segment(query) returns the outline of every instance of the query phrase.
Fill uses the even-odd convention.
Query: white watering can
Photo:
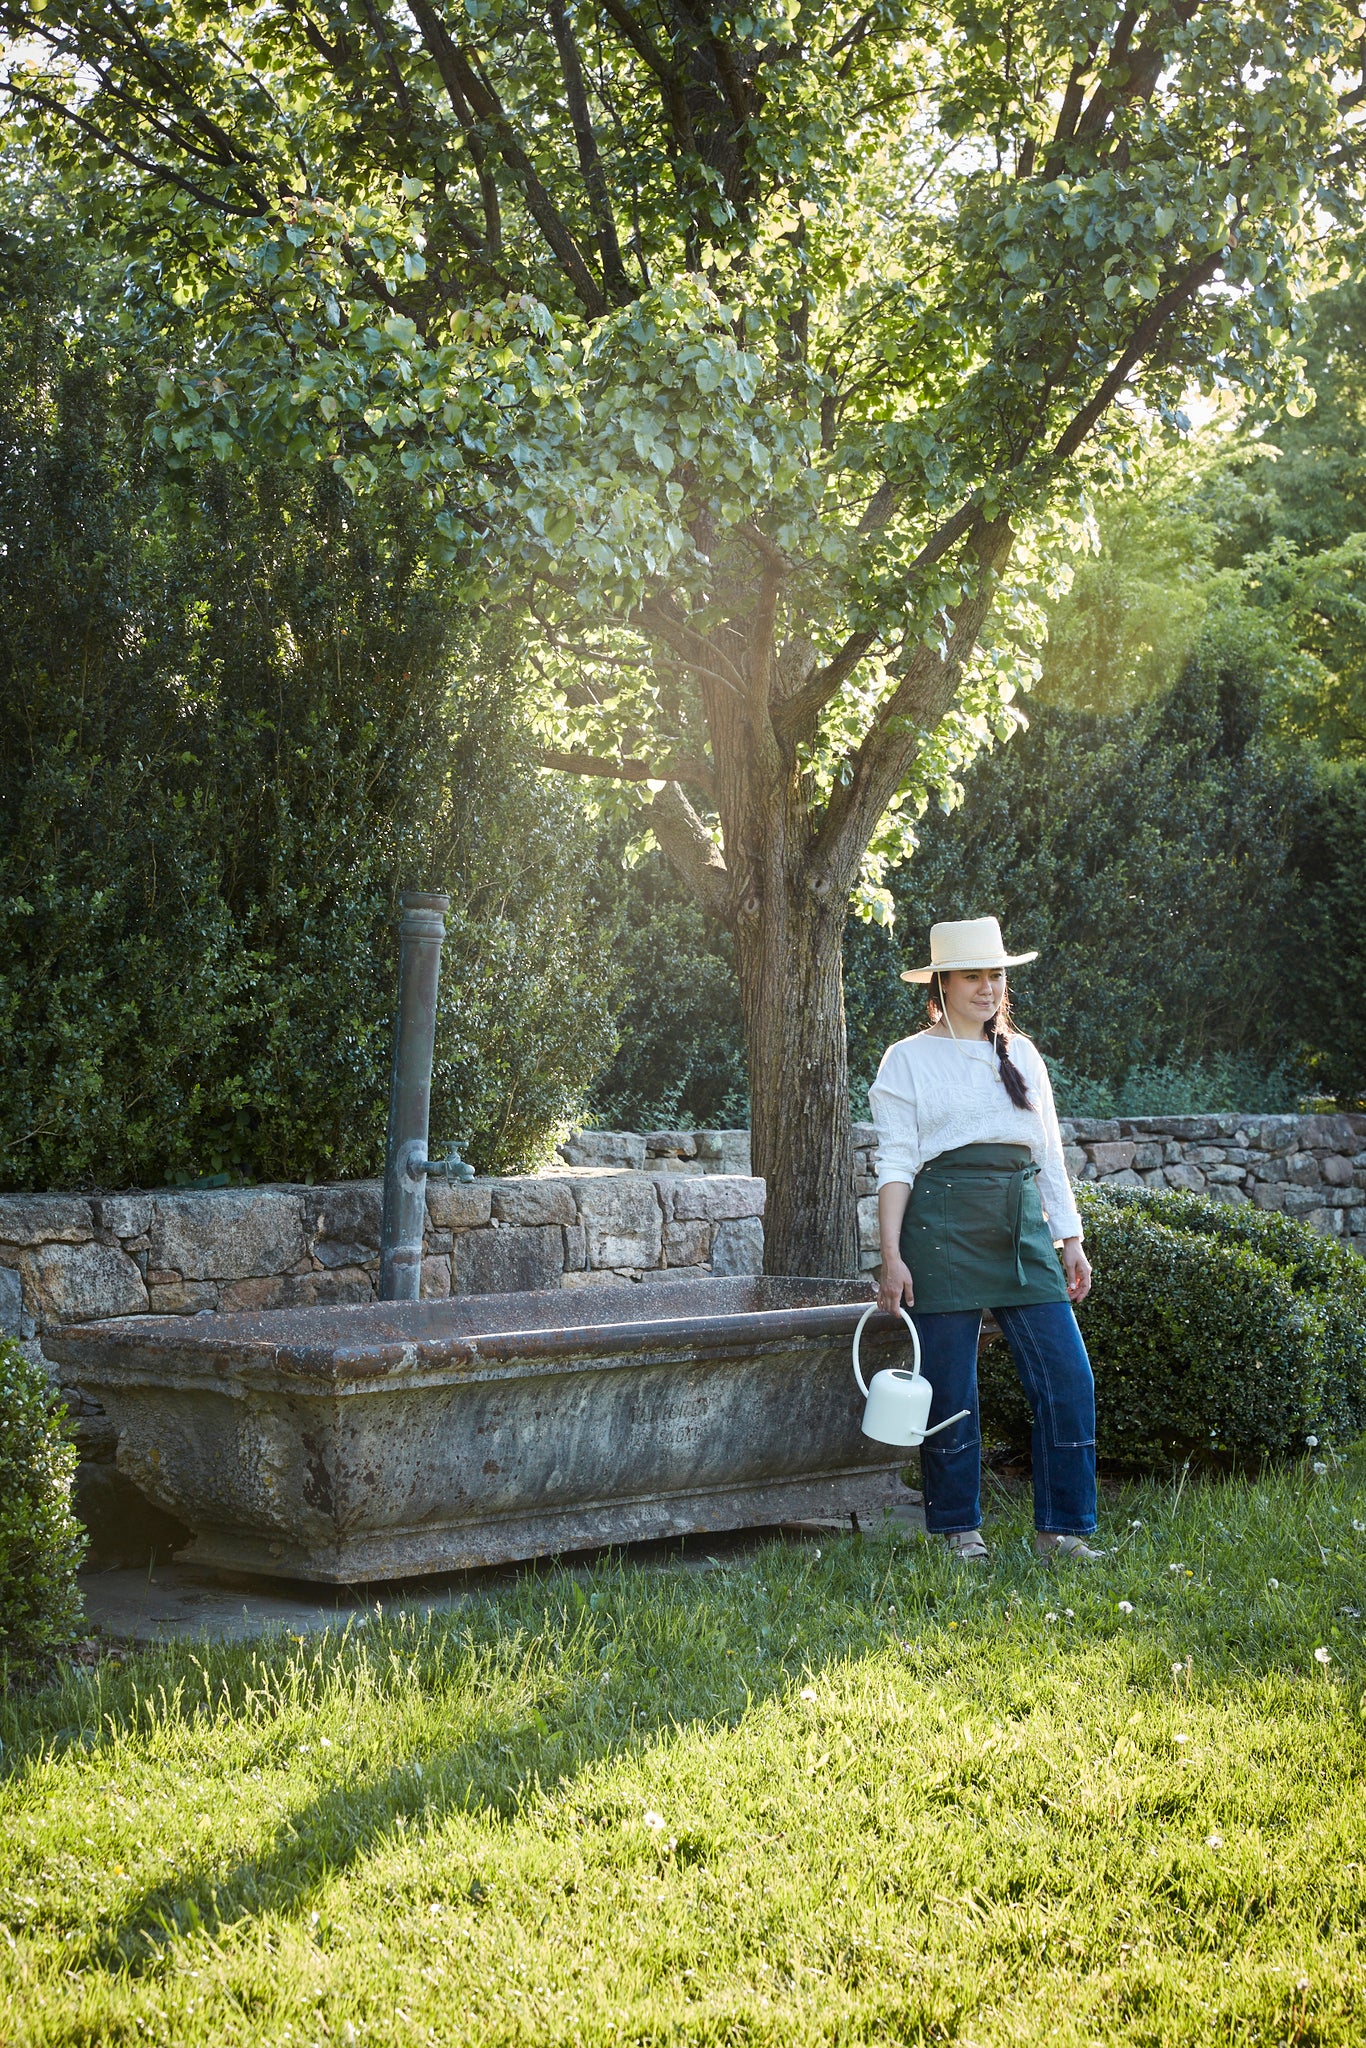
[[[927,1425],[933,1398],[933,1387],[920,1371],[920,1345],[914,1323],[903,1305],[899,1311],[908,1329],[914,1350],[914,1368],[910,1372],[892,1367],[876,1373],[869,1388],[860,1371],[860,1339],[866,1322],[877,1310],[876,1303],[863,1314],[856,1328],[853,1341],[853,1371],[857,1383],[866,1400],[861,1431],[876,1441],[900,1447],[917,1447],[927,1438],[971,1413],[965,1409],[929,1429]]]

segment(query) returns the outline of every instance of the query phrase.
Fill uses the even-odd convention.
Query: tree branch
[[[699,817],[677,783],[670,783],[644,812],[665,855],[710,915],[725,923],[731,922],[730,875],[724,860]]]
[[[582,64],[563,0],[549,0],[551,27],[559,59],[581,172],[595,226],[606,290],[621,304],[634,295],[622,258],[607,181],[592,122]]]
[[[656,766],[636,758],[615,760],[584,753],[543,750],[538,757],[541,765],[562,772],[581,776],[639,783],[653,781],[686,783],[710,796],[715,792],[711,767],[705,761],[682,757],[672,757]]]

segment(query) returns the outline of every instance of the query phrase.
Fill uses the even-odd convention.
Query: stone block
[[[745,1129],[700,1131],[696,1134],[697,1156],[704,1161],[708,1173],[749,1176],[751,1171],[751,1151],[750,1132]]]
[[[615,1167],[638,1171],[644,1167],[646,1159],[646,1140],[643,1135],[631,1133],[592,1131],[580,1131],[558,1147],[559,1156],[572,1166],[597,1167]]]
[[[1318,1187],[1321,1183],[1320,1162],[1311,1152],[1299,1151],[1289,1155],[1284,1162],[1285,1178],[1293,1184],[1304,1187]]]
[[[74,1195],[0,1195],[0,1242],[21,1246],[35,1246],[50,1242],[83,1243],[93,1236],[94,1221],[89,1201]]]
[[[671,1156],[684,1160],[694,1160],[697,1155],[696,1133],[689,1131],[658,1131],[645,1134],[645,1139],[647,1155],[652,1158]]]
[[[1090,1144],[1119,1141],[1122,1135],[1120,1123],[1117,1119],[1071,1119],[1071,1126],[1075,1142]]]
[[[1217,1186],[1241,1186],[1244,1178],[1244,1170],[1240,1166],[1229,1164],[1212,1164],[1205,1169],[1207,1181],[1212,1191]]]
[[[25,1268],[29,1295],[39,1317],[48,1322],[84,1321],[144,1313],[148,1307],[147,1291],[137,1264],[119,1248],[93,1243],[78,1245],[60,1243],[43,1245],[26,1257]]]
[[[859,1173],[854,1176],[854,1190],[857,1198],[861,1199],[866,1196],[877,1194],[877,1184],[876,1175],[872,1173],[865,1174]]]
[[[372,1180],[306,1190],[300,1199],[304,1233],[317,1260],[326,1267],[336,1268],[362,1263],[379,1252],[382,1208],[381,1183]]]
[[[1063,1155],[1066,1170],[1070,1178],[1077,1179],[1084,1171],[1088,1163],[1086,1153],[1078,1144],[1064,1144]]]
[[[301,1258],[305,1251],[300,1194],[277,1190],[226,1190],[157,1196],[152,1227],[152,1264],[179,1271],[186,1279],[240,1280],[283,1274]]]
[[[216,1309],[218,1305],[219,1290],[216,1282],[184,1282],[177,1280],[149,1285],[149,1305],[152,1313],[191,1315]]]
[[[1186,1152],[1186,1157],[1189,1162],[1202,1168],[1227,1163],[1227,1148],[1223,1146],[1204,1144],[1197,1144],[1189,1147]]]
[[[880,1253],[876,1251],[865,1251],[859,1253],[859,1271],[866,1273],[877,1273],[880,1269]]]
[[[670,1268],[700,1265],[707,1262],[710,1250],[711,1227],[703,1221],[670,1221],[664,1223],[664,1252]]]
[[[17,1270],[7,1266],[0,1266],[0,1336],[18,1338],[21,1334],[23,1315],[22,1281]]]
[[[556,1224],[573,1225],[578,1219],[572,1183],[558,1178],[512,1177],[489,1182],[492,1218],[503,1224],[527,1226]]]
[[[1285,1185],[1282,1206],[1286,1214],[1302,1218],[1323,1206],[1322,1189]]]
[[[1107,1175],[1101,1184],[1107,1188],[1126,1187],[1137,1187],[1145,1185],[1141,1177],[1130,1168],[1124,1168],[1117,1172]]]
[[[1342,1212],[1323,1206],[1310,1209],[1300,1219],[1317,1232],[1326,1236],[1337,1236],[1341,1234],[1342,1226]]]
[[[1076,1143],[1076,1126],[1074,1120],[1063,1118],[1058,1121],[1061,1140],[1064,1146]]]
[[[440,1255],[424,1256],[421,1263],[420,1284],[420,1298],[425,1299],[447,1298],[451,1292],[452,1265],[450,1253]]]
[[[876,1125],[869,1123],[860,1123],[856,1122],[851,1125],[851,1137],[855,1149],[875,1149],[878,1143],[878,1134]]]
[[[123,1240],[142,1238],[150,1229],[153,1212],[153,1197],[149,1194],[127,1194],[95,1198],[92,1205],[97,1226]]]
[[[1148,1140],[1136,1143],[1132,1163],[1135,1171],[1145,1175],[1162,1166],[1164,1148],[1162,1142],[1157,1140]]]
[[[1323,1158],[1320,1169],[1323,1182],[1329,1186],[1340,1188],[1350,1187],[1353,1183],[1353,1167],[1350,1159],[1342,1154],[1330,1154]]]
[[[1088,1149],[1099,1178],[1106,1179],[1132,1168],[1137,1147],[1131,1139],[1093,1143]]]
[[[880,1235],[877,1197],[862,1198],[857,1205],[858,1234],[860,1250],[880,1250]]]
[[[460,1294],[506,1293],[559,1287],[564,1273],[564,1236],[560,1225],[516,1226],[465,1231],[455,1239],[453,1293]]]
[[[455,1231],[479,1228],[489,1223],[492,1211],[492,1187],[490,1183],[477,1181],[465,1184],[429,1179],[426,1190],[426,1202],[429,1219],[435,1227]]]
[[[581,1272],[587,1268],[587,1234],[581,1221],[563,1227],[562,1232],[564,1251],[564,1272]]]
[[[1162,1190],[1167,1185],[1163,1168],[1157,1167],[1139,1173],[1139,1178],[1145,1186]]]
[[[757,1274],[762,1272],[764,1244],[763,1226],[756,1216],[717,1223],[713,1236],[711,1262],[713,1273],[719,1276]]]
[[[1236,1185],[1226,1182],[1212,1182],[1207,1191],[1210,1198],[1229,1206],[1249,1206],[1250,1198],[1240,1185]]]
[[[686,1176],[701,1176],[707,1171],[704,1163],[696,1158],[686,1159],[666,1155],[662,1156],[650,1155],[647,1161],[648,1170],[653,1175]]]
[[[655,1181],[644,1176],[622,1174],[571,1183],[586,1233],[588,1267],[642,1269],[661,1264],[663,1209]],[[676,1214],[678,1202],[696,1190],[708,1188],[707,1179],[680,1180],[674,1195]]]
[[[587,1270],[564,1272],[559,1285],[565,1289],[630,1286],[632,1282],[629,1274],[623,1274],[610,1270]]]
[[[1283,1183],[1273,1183],[1258,1181],[1252,1189],[1252,1198],[1256,1206],[1265,1211],[1279,1211],[1284,1209],[1286,1189]]]
[[[1354,1209],[1366,1204],[1366,1190],[1353,1187],[1338,1187],[1328,1191],[1326,1198],[1328,1205],[1343,1210]]]
[[[677,1220],[704,1220],[718,1222],[763,1216],[766,1190],[763,1179],[734,1175],[718,1175],[680,1184],[673,1192],[672,1213]]]
[[[1183,1161],[1174,1165],[1165,1166],[1163,1170],[1164,1178],[1169,1187],[1195,1192],[1202,1191],[1205,1186],[1205,1177],[1200,1169]]]

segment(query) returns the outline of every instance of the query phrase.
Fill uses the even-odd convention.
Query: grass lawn
[[[1102,1536],[1118,1553],[1102,1567],[1045,1569],[1031,1559],[1025,1510],[997,1494],[994,1565],[975,1572],[905,1538],[781,1547],[712,1573],[607,1564],[588,1577],[547,1571],[433,1622],[375,1620],[342,1636],[136,1656],[4,1702],[0,1837],[0,2043],[924,2043],[1360,2043],[1366,2040],[1366,1650],[1366,1459],[1315,1476],[1308,1465],[1259,1480],[1139,1487],[1108,1500]]]

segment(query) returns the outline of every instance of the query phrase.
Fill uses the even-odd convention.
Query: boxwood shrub
[[[13,1670],[27,1668],[43,1655],[69,1643],[80,1629],[82,1608],[75,1575],[86,1543],[84,1533],[72,1510],[71,1497],[77,1455],[65,1426],[65,1412],[44,1371],[11,1340],[0,1340],[0,1655]]]
[[[1304,1450],[1306,1435],[1340,1443],[1366,1429],[1366,1261],[1346,1246],[1286,1217],[1174,1191],[1079,1188],[1078,1195],[1095,1276],[1092,1293],[1078,1314],[1097,1378],[1097,1448],[1102,1458],[1137,1467],[1169,1465],[1175,1459],[1203,1452],[1240,1460]],[[1030,1417],[1004,1344],[993,1344],[982,1357],[983,1422],[988,1437],[1027,1443]]]

